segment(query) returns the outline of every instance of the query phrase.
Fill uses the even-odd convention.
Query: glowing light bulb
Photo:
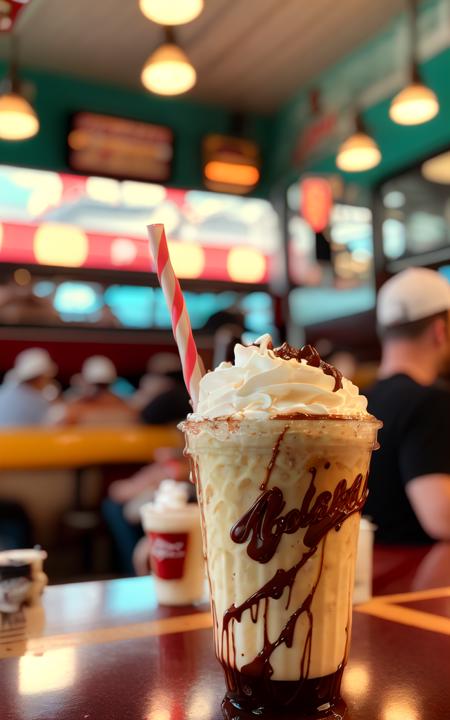
[[[155,50],[150,56],[144,66],[141,73],[141,80],[144,86],[149,90],[157,94],[170,96],[184,93],[191,89],[196,83],[196,72],[183,50],[174,43],[165,43]]]
[[[336,160],[336,164],[339,169],[346,172],[362,172],[376,167],[381,161],[381,153],[379,148],[374,139],[364,132],[359,131],[355,133],[342,143],[339,149]]]
[[[184,24],[190,22],[200,15],[204,6],[204,0],[140,0],[140,8],[144,16],[156,23],[166,26]]]
[[[392,120],[398,124],[405,125],[416,125],[426,123],[436,116],[439,111],[439,102],[435,93],[427,86],[419,82],[414,82],[409,85],[398,93],[393,99],[390,106],[389,115]]]
[[[22,96],[16,93],[12,92],[0,96],[0,139],[12,141],[24,140],[32,137],[38,133],[39,129],[39,120],[31,104]]]
[[[450,151],[447,151],[424,162],[422,165],[421,171],[424,178],[429,181],[444,184],[450,184]]]

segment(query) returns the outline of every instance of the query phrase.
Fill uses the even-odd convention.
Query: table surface
[[[153,459],[155,450],[163,446],[176,447],[180,445],[181,435],[177,430],[163,426],[150,426],[129,425],[122,427],[113,427],[103,428],[78,426],[59,428],[14,428],[0,431],[0,470],[18,470],[80,467],[119,463],[146,463]]]
[[[221,669],[214,658],[210,615],[206,607],[176,609],[158,608],[150,577],[48,587],[44,595],[46,623],[41,636],[29,639],[25,654],[4,650],[0,663],[0,716],[2,720],[220,720],[224,683]],[[349,662],[343,680],[343,694],[348,706],[348,720],[436,720],[449,717],[450,711],[450,579],[443,585],[450,572],[450,544],[442,544],[430,550],[380,550],[375,556],[375,579],[385,577],[391,582],[397,568],[409,567],[416,556],[416,572],[404,575],[403,586],[404,592],[376,597],[368,603],[355,607],[353,635]]]

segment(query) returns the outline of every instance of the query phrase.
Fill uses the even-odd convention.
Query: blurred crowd
[[[58,368],[46,350],[37,347],[25,350],[17,356],[13,368],[7,372],[0,388],[0,427],[61,426],[73,425],[94,426],[126,425],[131,423],[146,422],[166,423],[183,416],[189,411],[189,400],[183,382],[180,364],[177,355],[166,353],[155,354],[148,362],[147,370],[136,389],[124,379],[119,377],[112,361],[107,356],[97,355],[90,357],[84,362],[80,372],[71,377],[69,386],[64,392],[56,380]]]
[[[67,388],[63,388],[58,381],[58,367],[46,349],[33,347],[18,354],[12,368],[6,373],[0,388],[0,430],[44,428],[121,428],[153,425],[175,427],[191,410],[190,400],[184,384],[182,370],[178,354],[162,352],[151,355],[137,388],[119,375],[111,359],[102,355],[91,356],[85,360],[79,372],[72,376]],[[134,475],[117,480],[105,479],[101,515],[114,545],[114,570],[127,574],[144,574],[148,572],[148,553],[140,522],[140,508],[146,502],[152,499],[161,481],[167,479],[185,482],[189,479],[189,467],[182,450],[182,433],[178,447],[160,447],[156,452],[152,463],[139,469]],[[34,541],[31,522],[21,504],[0,500],[0,549],[30,545]],[[235,342],[240,341],[244,328],[243,317],[237,313],[223,312],[212,318],[209,330],[215,336],[213,366],[225,360],[232,360]],[[190,501],[195,501],[195,491],[192,485]]]
[[[152,356],[137,389],[118,376],[115,366],[108,357],[99,355],[89,357],[64,391],[56,380],[58,367],[45,349],[34,347],[21,352],[16,358],[13,368],[7,372],[0,388],[0,427],[4,429],[47,427],[125,427],[139,424],[154,425],[176,425],[191,409],[178,356],[170,353],[159,353]],[[139,470],[135,475],[112,483],[102,505],[102,512],[115,543],[119,570],[131,574],[135,569],[132,559],[134,548],[142,534],[139,521],[139,507],[151,497],[161,480],[168,478],[184,480],[188,479],[188,466],[182,454],[181,448],[159,448],[154,463]],[[23,508],[13,502],[0,502],[0,547],[4,548],[31,544],[32,538],[31,524]],[[137,552],[137,563],[143,573],[146,569],[146,560]]]
[[[381,449],[374,453],[369,480],[369,496],[365,511],[376,525],[376,541],[389,544],[427,544],[437,540],[450,540],[450,454],[448,448],[450,433],[450,392],[443,378],[448,377],[450,369],[450,286],[444,278],[431,269],[413,268],[398,274],[386,282],[379,292],[377,307],[377,322],[381,351],[381,363],[364,376],[351,354],[324,344],[319,349],[323,357],[360,386],[367,397],[369,411],[384,423],[379,435]],[[64,391],[56,381],[58,367],[45,349],[31,348],[19,354],[0,388],[0,427],[125,427],[138,424],[176,426],[191,410],[177,354],[160,353],[152,356],[137,389],[121,378],[109,357],[98,355],[88,358]],[[115,542],[115,556],[120,564],[120,571],[127,574],[148,572],[147,550],[140,522],[140,507],[151,499],[162,480],[170,479],[184,482],[189,479],[188,463],[182,452],[182,434],[178,448],[160,447],[155,454],[153,463],[138,470],[134,475],[108,483],[102,506],[103,517]],[[22,507],[0,502],[0,546],[30,544],[30,527]],[[243,328],[236,318],[228,315],[215,326],[214,367],[224,360],[232,360],[234,344],[241,339]],[[196,500],[193,485],[191,500]]]

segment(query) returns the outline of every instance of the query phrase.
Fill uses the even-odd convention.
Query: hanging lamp
[[[141,11],[145,17],[154,22],[164,26],[186,24],[197,18],[203,10],[204,6],[204,0],[140,0],[139,5]]]
[[[381,162],[382,155],[378,145],[375,140],[367,131],[363,122],[360,113],[355,116],[355,132],[351,135],[340,145],[336,159],[336,165],[341,171],[348,172],[363,172],[371,169],[377,166]]]
[[[417,125],[425,123],[434,118],[439,113],[439,101],[433,90],[422,81],[417,61],[417,0],[410,0],[409,5],[410,33],[410,52],[409,67],[410,83],[404,88],[392,99],[389,111],[390,118],[396,123],[402,125]]]
[[[141,80],[144,87],[154,93],[167,96],[179,95],[188,91],[195,85],[197,75],[195,69],[186,54],[176,42],[173,30],[169,27],[165,27],[165,42],[158,47],[148,58],[141,72]]]
[[[15,42],[12,36],[10,64],[7,75],[0,85],[0,139],[8,141],[17,141],[29,139],[37,134],[39,130],[39,119],[34,109],[31,104],[24,95],[19,76]]]

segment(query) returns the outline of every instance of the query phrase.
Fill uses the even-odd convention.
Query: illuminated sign
[[[324,178],[316,177],[310,177],[302,180],[300,184],[301,194],[301,213],[304,218],[311,226],[316,233],[322,232],[329,224],[330,215],[333,204],[333,193],[329,181]]]
[[[13,223],[3,223],[0,227],[0,262],[29,265],[40,265],[70,268],[85,268],[139,272],[155,272],[150,254],[148,242],[142,238],[125,238],[112,235],[86,232],[72,225],[46,223],[36,226]],[[203,247],[194,243],[169,241],[169,250],[176,274],[181,278],[257,283],[266,283],[269,278],[269,260],[260,250],[238,246],[230,248],[217,246]]]
[[[268,283],[273,258],[279,250],[281,243],[277,216],[269,202],[258,198],[245,198],[193,190],[187,191],[150,183],[36,170],[0,165],[0,263],[139,272],[152,272],[146,226],[155,222],[164,222],[169,240],[172,261],[178,275],[183,278],[246,283]]]
[[[245,194],[250,192],[258,183],[260,176],[260,159],[258,146],[253,142],[246,139],[216,135],[205,136],[203,143],[203,170],[205,187],[220,192],[228,192],[236,194]]]
[[[111,177],[164,182],[170,178],[173,153],[173,132],[166,127],[128,119],[85,112],[79,112],[72,117],[70,131],[68,137],[68,161],[71,168],[81,173],[105,175]]]

